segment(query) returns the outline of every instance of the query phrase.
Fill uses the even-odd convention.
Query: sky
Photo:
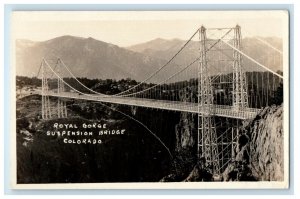
[[[288,14],[283,11],[88,11],[81,12],[77,11],[26,11],[15,11],[12,15],[12,21],[11,30],[14,39],[26,39],[34,41],[43,41],[65,35],[69,35],[83,37],[93,37],[95,39],[125,47],[132,45],[149,41],[157,38],[170,39],[178,38],[186,40],[202,25],[208,28],[214,28],[233,27],[238,23],[242,28],[242,34],[244,37],[249,36],[259,36],[266,37],[273,36],[281,38],[287,36],[288,24]]]

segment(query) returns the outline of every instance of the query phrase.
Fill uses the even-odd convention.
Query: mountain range
[[[77,77],[83,77],[105,79],[112,79],[131,78],[140,80],[147,74],[163,63],[163,61],[155,59],[147,55],[121,48],[116,45],[111,44],[90,38],[84,38],[69,36],[64,36],[41,42],[32,42],[25,40],[17,40],[16,45],[16,54],[17,75],[30,76],[35,76],[38,72],[42,59],[45,58],[50,64],[60,57],[64,62]]]
[[[254,38],[247,38],[247,37],[242,40],[242,51],[246,54],[253,58],[260,63],[265,65],[274,71],[282,70],[282,64],[280,64],[281,58],[280,53],[277,52],[268,47],[257,39],[263,40],[267,42],[276,48],[282,51],[282,40],[276,37]],[[184,45],[186,41],[178,39],[168,40],[159,38],[147,42],[127,47],[130,50],[144,54],[146,54],[154,58],[159,59],[169,59]],[[184,58],[188,57],[192,57],[194,58],[199,56],[199,42],[195,41],[191,41],[181,53],[182,54],[180,58],[175,60],[177,64],[181,65],[186,63]],[[244,68],[250,70],[250,66],[253,66],[253,63],[247,59],[243,57],[244,63]],[[217,40],[208,40],[208,47],[214,44]],[[228,55],[228,56],[232,56],[232,50],[230,51],[225,50],[224,53]],[[209,55],[212,60],[214,56],[220,56],[214,52]],[[224,43],[222,49],[228,49],[230,47],[224,48]]]
[[[143,43],[127,47],[120,47],[116,45],[97,40],[91,37],[86,38],[71,36],[61,36],[47,41],[37,42],[26,40],[16,40],[16,74],[22,76],[27,76],[31,77],[37,75],[42,59],[45,58],[48,62],[53,64],[57,57],[60,57],[64,62],[77,77],[82,77],[104,79],[116,79],[129,78],[141,81],[164,64],[183,46],[186,41],[178,39],[167,40],[159,38]],[[261,43],[253,38],[246,38],[242,40],[245,47],[245,52],[258,61],[269,66],[273,71],[282,70],[279,63],[280,57],[273,56],[270,52],[269,48],[257,48]],[[172,70],[177,70],[177,68],[181,68],[195,58],[199,57],[199,42],[195,41],[191,41],[177,57],[172,62],[173,66]],[[278,48],[282,49],[281,39],[277,38],[263,38]]]

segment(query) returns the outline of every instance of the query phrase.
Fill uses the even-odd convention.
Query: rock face
[[[181,113],[180,120],[175,129],[176,141],[174,158],[171,165],[170,174],[166,176],[159,181],[163,182],[167,182],[182,181],[188,182],[197,181],[212,181],[212,175],[209,171],[209,169],[205,167],[203,162],[197,161],[197,156],[194,154],[197,154],[197,119],[198,115],[196,113],[195,115],[186,113]],[[180,98],[184,101],[191,101],[193,96],[186,94],[191,93],[189,89],[189,91],[181,93]],[[188,88],[191,89],[197,89],[195,88]]]
[[[259,180],[266,181],[282,181],[284,177],[284,147],[283,140],[284,136],[283,129],[283,106],[277,107],[266,108],[258,115],[256,119],[249,124],[250,128],[249,129],[251,133],[250,152],[251,150],[250,163],[250,167],[254,176]]]
[[[254,120],[244,123],[244,127],[241,129],[241,133],[238,140],[238,144],[237,144],[235,161],[229,164],[223,174],[224,181],[250,181],[254,180],[261,181],[282,181],[284,176],[284,165],[283,124],[283,110],[282,106],[277,107],[275,106],[265,108]]]
[[[197,181],[198,177],[191,176],[191,171],[194,171],[193,174],[198,173],[197,167],[195,170],[196,160],[195,152],[196,153],[195,143],[196,137],[196,133],[197,127],[196,129],[197,122],[194,117],[190,114],[185,113],[181,113],[180,120],[175,129],[176,139],[175,151],[174,158],[171,164],[170,174],[164,177],[159,181],[163,182],[186,181],[187,177],[190,176],[188,179],[190,181]]]
[[[182,112],[180,116],[180,120],[178,124],[177,123],[175,132],[176,136],[176,143],[175,152],[179,152],[183,150],[192,150],[194,149],[197,141],[197,116],[193,114],[185,113],[187,112]],[[180,93],[180,97],[181,101],[191,102],[192,101],[194,96],[190,94],[198,88],[195,87],[192,87],[188,88],[184,91]]]
[[[176,125],[176,146],[175,150],[177,151],[181,151],[184,149],[193,148],[191,147],[195,146],[195,139],[193,133],[194,135],[196,130],[195,125],[196,125],[194,120],[193,115],[187,113],[183,113],[182,112],[180,121],[178,125]]]
[[[195,165],[193,169],[190,173],[188,177],[184,180],[185,182],[206,181],[213,181],[213,176],[209,171],[209,170],[202,166],[202,167],[197,164],[198,165]]]

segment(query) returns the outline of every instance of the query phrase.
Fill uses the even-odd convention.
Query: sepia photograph
[[[259,10],[227,11],[210,11],[12,11],[11,16],[10,45],[11,51],[11,108],[12,112],[11,125],[11,184],[14,189],[183,189],[227,189],[268,188],[285,189],[289,187],[289,15],[287,10]]]

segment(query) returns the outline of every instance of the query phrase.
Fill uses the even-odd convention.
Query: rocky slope
[[[243,180],[250,181],[248,180],[269,181],[282,181],[284,176],[284,146],[283,141],[284,137],[283,128],[283,106],[273,106],[271,107],[267,107],[253,120],[245,124],[239,139],[236,151],[237,153],[235,161],[229,165],[223,174],[225,180]]]
[[[252,132],[250,146],[251,155],[250,158],[250,166],[254,176],[259,180],[275,181],[279,181],[283,180],[284,174],[284,147],[283,140],[284,136],[283,127],[283,107],[270,107],[272,108],[267,108],[259,115],[260,119],[259,120],[255,120],[249,125],[253,127],[248,128]]]

